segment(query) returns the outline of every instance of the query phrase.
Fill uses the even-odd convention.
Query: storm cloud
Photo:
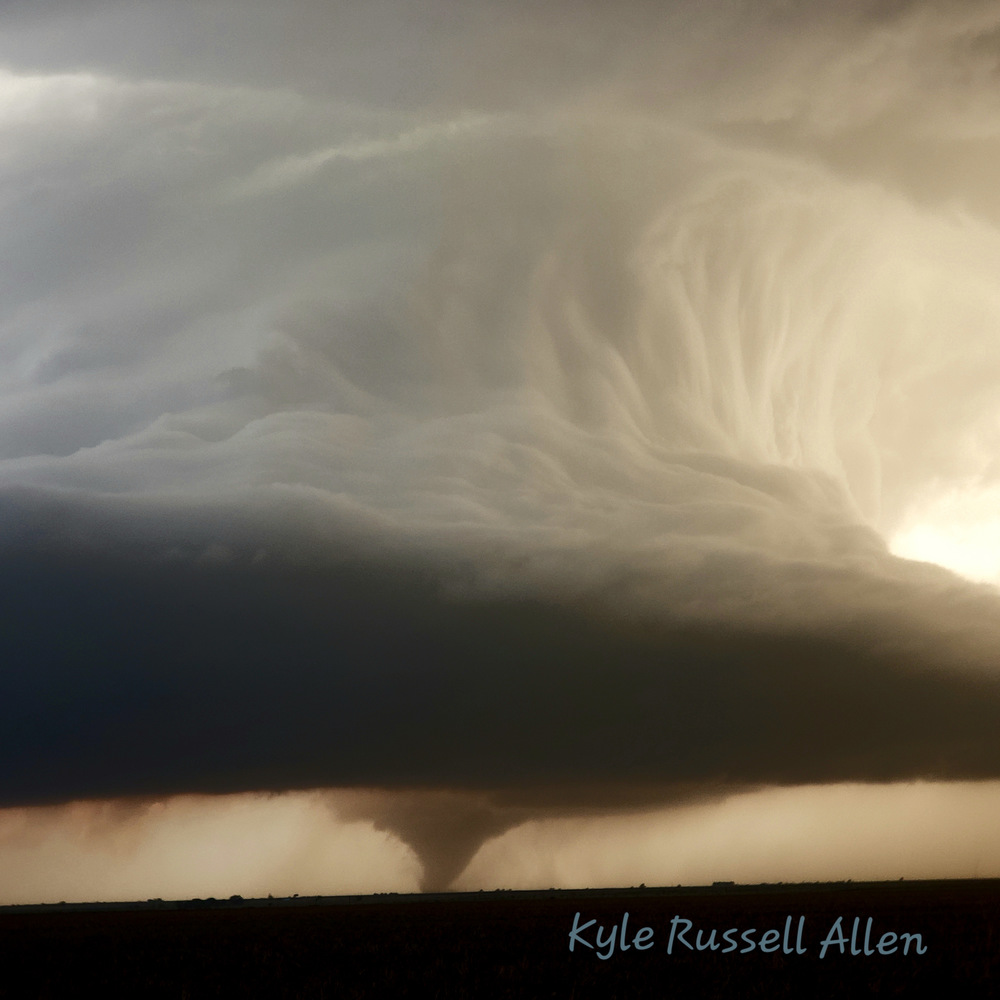
[[[0,243],[6,263],[0,285],[0,804],[19,807],[92,799],[337,788],[358,790],[347,812],[399,833],[423,858],[430,884],[448,884],[485,838],[531,818],[657,806],[764,787],[1000,777],[999,592],[1000,563],[981,556],[999,536],[994,500],[1000,497],[1000,205],[992,178],[1000,129],[996,84],[1000,14],[989,4],[525,4],[383,3],[354,8],[301,2],[289,18],[257,3],[13,5],[0,38]]]

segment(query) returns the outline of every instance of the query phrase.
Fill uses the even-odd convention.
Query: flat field
[[[194,998],[209,997],[327,998],[382,997],[738,998],[904,996],[1000,997],[1000,881],[860,883],[482,893],[430,895],[63,905],[0,908],[1,997],[67,998],[95,991],[97,996]]]

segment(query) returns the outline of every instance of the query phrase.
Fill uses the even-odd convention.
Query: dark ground
[[[0,997],[235,997],[314,998],[391,997],[729,998],[916,997],[1000,997],[1000,880],[949,882],[844,883],[827,885],[719,886],[701,888],[555,891],[302,899],[0,908]],[[604,940],[628,912],[627,950],[604,948],[568,947],[576,913],[581,926],[596,919],[580,936],[594,945],[599,926]],[[671,938],[671,927],[685,929],[675,916],[692,922],[685,939],[706,945],[714,928],[716,949],[694,950]],[[832,943],[821,959],[821,945],[840,916],[846,944]],[[887,932],[919,934],[902,954],[902,938],[883,937]],[[633,946],[642,927],[653,929],[638,940],[652,947]],[[800,916],[803,922],[799,954],[795,950]],[[872,920],[866,955],[864,938],[869,916]],[[731,927],[738,930],[724,941],[721,934]],[[740,947],[723,954],[731,941]]]

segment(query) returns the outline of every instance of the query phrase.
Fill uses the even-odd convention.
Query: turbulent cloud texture
[[[758,786],[1000,776],[997,588],[894,553],[930,558],[988,580],[997,568],[974,553],[1000,536],[992,500],[1000,494],[1000,202],[996,193],[1000,13],[992,3],[500,4],[470,3],[294,4],[294,17],[261,3],[13,5],[0,37],[0,572],[0,802],[9,806],[88,798],[340,787],[400,789],[394,804],[360,795],[352,809],[416,847],[437,885],[454,878],[484,838],[531,816],[659,804]]]

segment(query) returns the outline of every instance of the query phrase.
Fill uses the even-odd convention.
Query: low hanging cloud
[[[411,39],[390,3],[336,25],[319,5],[301,4],[302,62],[256,64],[269,14],[254,4],[216,63],[154,51],[143,19],[122,22],[137,44],[111,54],[90,30],[121,11],[116,4],[19,14],[0,78],[5,273],[0,321],[0,757],[0,804],[321,788],[396,789],[397,799],[360,791],[351,808],[418,850],[434,884],[448,884],[485,838],[536,816],[687,801],[750,787],[998,776],[997,589],[895,554],[920,526],[941,536],[965,516],[990,535],[982,498],[996,495],[1000,425],[1000,207],[990,180],[1000,122],[990,66],[1000,19],[988,5],[782,5],[627,5],[623,17],[586,4],[561,34],[550,20],[568,9],[482,3],[446,25],[446,5],[427,4]],[[377,86],[351,46],[396,67]],[[204,18],[173,7],[155,18],[177,32]],[[332,41],[347,61],[324,71],[314,38]],[[443,57],[433,73],[413,55],[429,38]],[[67,25],[80,26],[78,57],[67,57]],[[204,8],[229,24],[235,9],[219,2]]]

